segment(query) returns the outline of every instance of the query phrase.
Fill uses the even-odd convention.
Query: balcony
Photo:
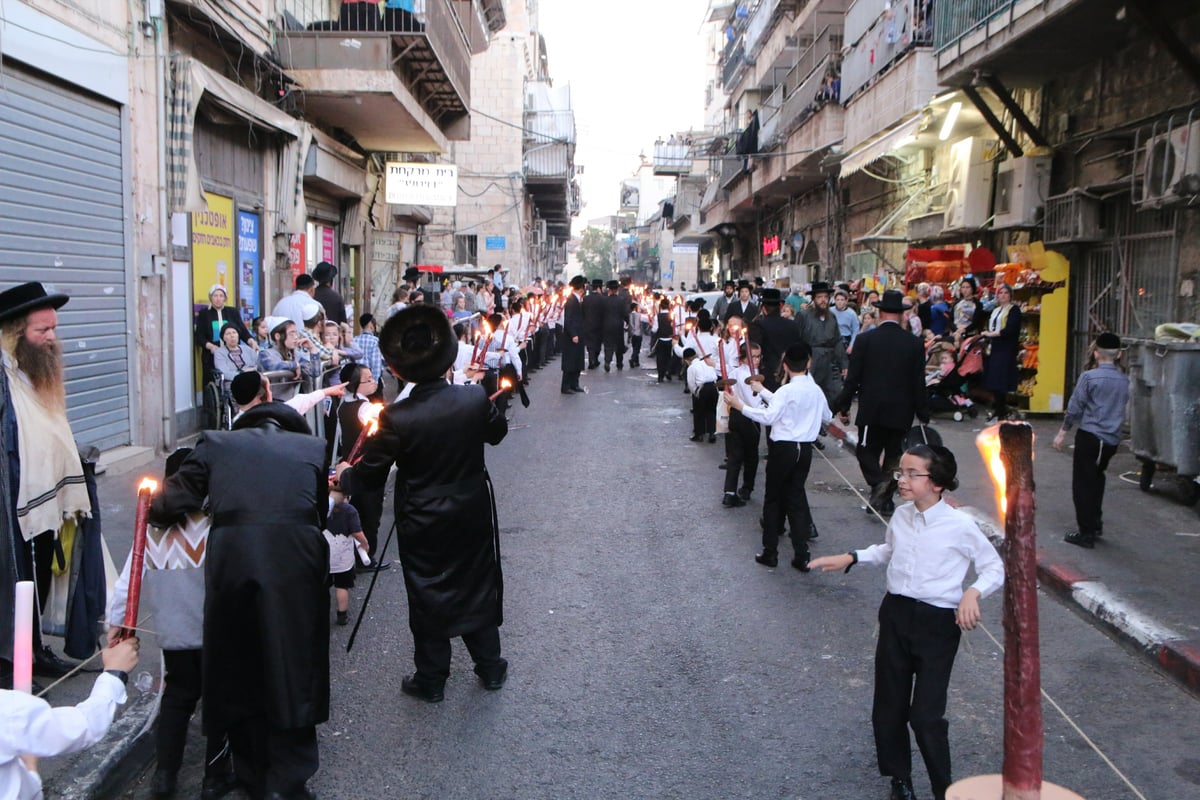
[[[727,93],[731,93],[743,76],[748,66],[745,56],[745,43],[743,38],[739,36],[736,41],[727,46],[721,62],[722,86]]]
[[[350,135],[366,150],[392,152],[444,152],[452,140],[467,140],[470,135],[470,45],[453,0],[426,0],[424,14],[381,16],[371,4],[340,5],[322,0],[282,0],[284,26],[276,39],[275,53],[288,77],[295,82],[301,111],[309,118]]]
[[[688,175],[692,170],[693,160],[691,154],[692,146],[688,144],[668,142],[664,144],[654,144],[653,171],[654,175],[671,176]]]
[[[988,71],[1010,84],[1037,85],[1056,75],[1071,71],[1118,49],[1140,30],[1125,14],[1119,13],[1129,4],[1123,0],[940,0],[935,10],[936,22],[935,48],[940,82],[948,86],[959,86],[970,82],[976,70]],[[1159,13],[1167,20],[1195,13],[1195,0],[1169,0],[1159,5]]]
[[[935,66],[935,58],[931,48],[919,48],[908,51],[869,87],[862,91],[846,105],[844,150],[848,152],[879,132],[893,128],[896,124],[922,109],[939,90]]]
[[[848,46],[842,66],[841,97],[850,100],[914,48],[933,45],[933,12],[929,4],[922,0],[856,0],[847,12],[845,26],[845,40]]]
[[[547,221],[550,236],[570,236],[570,219],[579,213],[578,186],[574,183],[576,138],[575,120],[568,86],[553,87],[548,82],[529,82],[526,86],[526,106],[523,119],[524,125],[523,157],[525,185],[540,216]]]
[[[767,99],[759,140],[759,151],[768,151],[779,145],[811,116],[831,103],[836,104],[840,99],[840,71],[842,39],[840,27],[829,26],[822,30],[814,40],[800,55],[783,80]]]

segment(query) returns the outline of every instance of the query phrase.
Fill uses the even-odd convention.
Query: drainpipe
[[[171,256],[170,227],[171,217],[168,203],[167,182],[167,132],[166,74],[168,67],[166,62],[164,42],[166,31],[164,7],[161,0],[148,0],[146,5],[147,21],[153,27],[155,39],[154,47],[156,70],[156,111],[159,128],[158,145],[159,250],[166,263],[165,272],[160,283],[161,375],[161,394],[163,401],[161,424],[162,445],[164,452],[172,451],[176,442],[173,394],[174,357],[171,330],[172,316],[171,312],[173,260]]]

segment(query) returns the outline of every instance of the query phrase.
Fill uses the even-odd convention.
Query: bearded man
[[[67,418],[62,353],[56,334],[58,309],[68,302],[68,295],[47,292],[41,283],[29,282],[0,292],[0,344],[4,370],[0,382],[0,552],[0,608],[13,609],[15,581],[35,580],[39,599],[37,617],[48,599],[54,561],[62,568],[81,551],[78,546],[65,553],[58,534],[68,527],[74,535],[76,525],[93,515],[87,477]],[[46,677],[62,677],[72,666],[58,657],[40,640],[41,626],[35,618],[34,673]],[[0,684],[12,686],[13,616],[0,613]]]

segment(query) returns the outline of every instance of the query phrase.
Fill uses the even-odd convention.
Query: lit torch
[[[147,533],[149,506],[153,495],[159,486],[152,478],[144,478],[138,486],[134,537],[130,562],[129,584],[124,618],[121,632],[113,639],[113,644],[131,637],[137,625]]]
[[[511,390],[513,386],[512,382],[507,378],[500,379],[498,390],[489,396],[489,401],[493,402],[502,394]]]
[[[367,440],[376,433],[379,425],[379,418],[384,404],[376,403],[368,406],[366,413],[367,417],[359,434],[355,441],[353,446],[346,459],[347,463],[353,466],[361,459],[361,452]]]

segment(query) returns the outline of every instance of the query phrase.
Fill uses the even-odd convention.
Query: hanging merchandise
[[[1060,253],[1045,250],[1040,241],[1029,245],[1010,247],[1008,251],[1009,262],[995,265],[996,284],[1006,283],[1013,289],[1013,301],[1020,307],[1022,317],[1020,365],[1021,375],[1016,392],[1022,406],[1032,413],[1062,413],[1066,381],[1067,315],[1069,263]]]

